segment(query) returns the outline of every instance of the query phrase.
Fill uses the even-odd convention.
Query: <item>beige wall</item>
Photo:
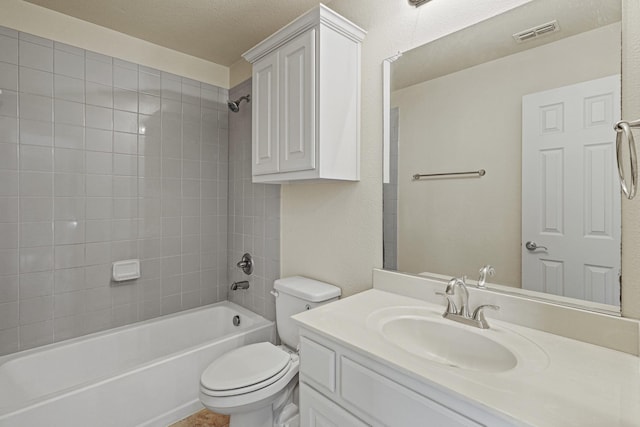
[[[136,63],[229,89],[229,68],[166,48],[84,21],[19,0],[0,0],[0,25],[21,31]]]
[[[301,274],[341,286],[344,296],[353,294],[372,287],[372,268],[382,266],[382,61],[400,51],[409,49],[471,24],[526,1],[509,1],[497,0],[481,5],[470,5],[468,1],[431,2],[428,7],[415,9],[404,0],[333,0],[328,6],[368,31],[362,46],[361,182],[352,183],[291,184],[282,186],[281,231],[282,276]]]
[[[282,232],[281,239],[282,275],[303,274],[336,283],[342,287],[346,296],[371,287],[371,268],[382,266],[382,61],[398,52],[407,50],[449,33],[458,25],[458,29],[471,24],[463,5],[442,13],[439,8],[450,7],[453,2],[431,2],[430,6],[417,9],[407,6],[406,0],[334,0],[329,6],[368,31],[362,50],[362,177],[359,183],[309,184],[282,186]],[[637,279],[640,275],[640,198],[632,202],[623,204],[623,275],[629,279],[623,279],[623,312],[625,316],[640,318],[640,286]],[[628,37],[623,48],[625,65],[623,86],[624,114],[634,118],[640,114],[640,29],[636,24],[640,19],[640,4],[638,0],[623,0],[625,7],[624,20]],[[492,2],[491,6],[509,8],[502,2]],[[466,8],[474,7],[466,1]]]
[[[230,87],[232,88],[248,79],[252,77],[252,68],[251,64],[243,59],[241,59],[230,66]]]
[[[640,319],[640,195],[631,201],[623,200],[623,207],[622,228],[623,232],[622,241],[623,254],[622,259],[622,308],[623,316],[636,318]],[[638,24],[640,20],[640,0],[623,0],[623,42],[623,76],[622,87],[623,91],[622,116],[627,120],[635,120],[640,119],[640,28]],[[635,129],[636,145],[640,138],[640,132]]]
[[[399,90],[392,95],[392,105],[400,108],[399,190],[398,271],[417,273],[426,271],[450,275],[466,275],[475,280],[479,266],[491,263],[496,269],[495,282],[511,286],[521,286],[521,105],[523,95],[620,73],[620,33],[620,27],[618,23],[470,68]],[[469,178],[411,181],[412,174],[482,169],[488,172],[483,178]]]

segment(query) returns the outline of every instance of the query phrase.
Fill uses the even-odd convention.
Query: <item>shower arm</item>
[[[227,105],[230,111],[236,113],[239,111],[239,107],[242,100],[246,100],[244,101],[249,102],[251,101],[251,95],[249,94],[244,96],[243,96],[238,99],[234,101],[230,100],[227,101]]]

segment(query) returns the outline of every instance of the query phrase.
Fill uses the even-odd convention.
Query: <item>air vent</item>
[[[539,37],[543,35],[548,34],[559,31],[560,29],[558,22],[555,19],[554,21],[537,26],[517,33],[513,34],[514,39],[519,43],[533,39]]]

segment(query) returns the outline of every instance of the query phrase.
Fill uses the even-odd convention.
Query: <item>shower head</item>
[[[251,95],[247,95],[242,97],[235,101],[228,100],[227,103],[228,107],[232,112],[237,113],[239,110],[239,106],[242,100],[248,101],[249,103],[251,99]]]
[[[239,111],[239,106],[237,101],[233,101],[229,100],[227,102],[228,107],[231,111],[235,113]]]

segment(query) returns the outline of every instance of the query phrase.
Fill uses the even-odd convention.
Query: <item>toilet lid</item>
[[[243,389],[275,377],[274,382],[279,378],[278,374],[285,370],[291,363],[291,358],[288,353],[268,342],[263,342],[240,347],[225,354],[211,363],[201,376],[201,385],[210,391],[229,391],[239,389]]]

